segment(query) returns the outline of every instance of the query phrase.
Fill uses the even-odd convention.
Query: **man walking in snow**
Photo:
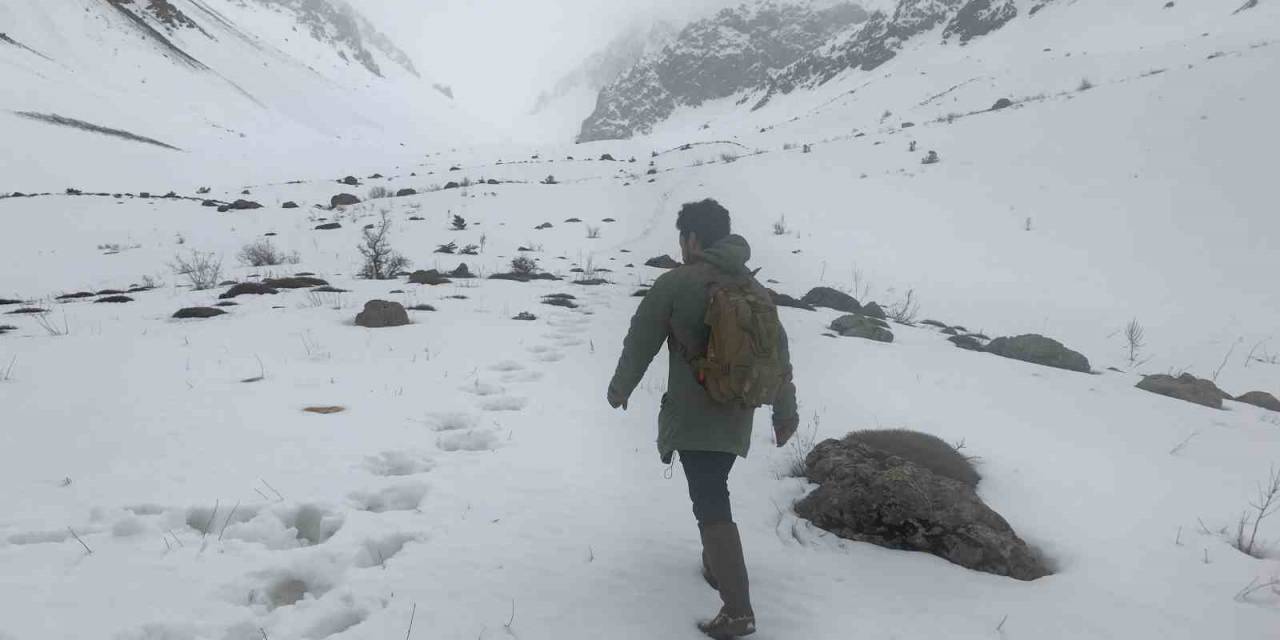
[[[719,592],[724,605],[714,618],[697,626],[714,638],[731,638],[754,633],[755,623],[740,536],[732,517],[727,481],[736,457],[748,455],[755,407],[772,403],[776,445],[782,447],[799,425],[787,340],[769,294],[746,266],[751,250],[743,237],[730,234],[729,211],[712,199],[683,205],[676,219],[684,265],[659,277],[636,310],[606,397],[612,407],[626,409],[629,398],[665,341],[669,352],[668,392],[662,396],[657,444],[662,461],[669,464],[677,452],[684,469],[694,513],[701,533],[704,579]]]

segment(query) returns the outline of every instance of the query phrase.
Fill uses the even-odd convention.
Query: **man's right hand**
[[[780,448],[784,446],[796,432],[800,423],[798,418],[774,420],[774,427],[776,446]]]
[[[625,411],[628,407],[628,399],[615,392],[612,387],[607,390],[607,400],[611,407],[615,409],[620,408]]]

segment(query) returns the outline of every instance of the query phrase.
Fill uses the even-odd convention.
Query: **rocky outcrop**
[[[673,269],[681,266],[681,263],[675,260],[668,255],[664,254],[664,255],[652,258],[645,262],[645,266],[664,269]]]
[[[379,300],[370,300],[365,305],[363,311],[356,315],[355,325],[368,328],[381,328],[401,326],[411,324],[406,309],[398,302]]]
[[[1081,354],[1065,347],[1062,343],[1038,334],[1026,334],[1014,337],[1002,337],[992,340],[986,347],[987,352],[1004,357],[1062,369],[1086,373],[1091,371],[1090,364],[1087,358]]]
[[[600,92],[595,110],[583,124],[578,142],[625,138],[650,132],[655,124],[667,118],[680,106],[696,107],[707,101],[727,97],[768,82],[772,73],[785,67],[821,45],[838,32],[866,18],[866,12],[855,4],[843,3],[824,8],[816,8],[805,3],[789,4],[771,2],[722,10],[713,17],[690,24],[659,53],[647,57]]]
[[[1187,372],[1177,377],[1163,374],[1145,376],[1135,387],[1154,393],[1221,410],[1223,400],[1232,398],[1216,386],[1215,382],[1195,377]]]
[[[181,309],[173,314],[172,318],[183,319],[199,319],[210,318],[226,314],[226,312],[220,308],[206,307],[191,307]]]
[[[851,295],[829,287],[814,287],[800,300],[806,304],[816,307],[824,307],[847,313],[861,313],[861,304]]]
[[[1251,391],[1235,398],[1236,401],[1252,405],[1272,411],[1280,412],[1280,399],[1269,393],[1261,391]]]
[[[830,328],[841,336],[862,338],[880,342],[891,343],[894,339],[893,334],[885,322],[876,318],[855,314],[849,314],[836,319],[831,323]]]
[[[817,445],[805,459],[806,477],[819,487],[796,504],[795,512],[819,527],[846,539],[865,542],[893,549],[920,551],[936,555],[963,567],[1022,580],[1033,580],[1050,574],[1046,566],[1016,533],[1006,520],[982,502],[970,485],[936,473],[901,456],[864,444],[852,436],[841,440],[828,440]]]
[[[262,283],[248,282],[236,284],[218,297],[223,300],[230,299],[243,295],[273,295],[278,293],[278,290]]]

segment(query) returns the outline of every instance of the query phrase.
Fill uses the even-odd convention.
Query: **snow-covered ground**
[[[698,574],[698,538],[679,468],[668,479],[652,445],[665,368],[655,365],[625,413],[610,411],[603,397],[639,287],[661,273],[643,261],[676,251],[673,213],[683,202],[712,195],[726,204],[773,287],[796,296],[821,283],[890,305],[912,290],[926,316],[996,336],[1041,331],[1088,355],[1097,375],[1066,372],[956,349],[935,329],[895,325],[893,345],[823,336],[836,312],[785,309],[807,441],[863,428],[904,427],[933,433],[980,457],[980,495],[1051,561],[1056,574],[1030,583],[970,571],[930,556],[841,541],[796,518],[789,508],[809,487],[787,474],[797,450],[773,448],[765,416],[731,483],[763,638],[1272,638],[1280,627],[1280,595],[1269,589],[1236,598],[1248,584],[1280,575],[1280,559],[1253,559],[1231,548],[1227,535],[1280,455],[1280,414],[1229,401],[1221,412],[1133,389],[1140,374],[1187,370],[1237,393],[1258,389],[1280,395],[1280,366],[1260,361],[1280,351],[1280,256],[1271,177],[1280,101],[1276,3],[1263,3],[1232,24],[1200,2],[1178,2],[1182,27],[1136,28],[1135,2],[1116,9],[1114,24],[1073,23],[1105,2],[1052,3],[1058,22],[1031,20],[968,46],[909,51],[873,74],[853,74],[748,115],[713,104],[645,139],[574,146],[373,149],[347,153],[281,143],[266,162],[253,139],[237,150],[245,164],[189,157],[190,170],[153,174],[132,143],[51,128],[56,144],[116,163],[106,178],[78,160],[38,185],[5,182],[0,191],[78,187],[123,195],[0,198],[0,295],[51,309],[52,336],[33,316],[1,314],[0,404],[0,638],[276,640],[294,638],[699,638],[692,624],[719,604]],[[434,287],[358,279],[360,230],[387,210],[394,246],[422,268],[502,271],[523,245],[553,274],[591,266],[612,285],[472,280]],[[166,264],[191,249],[222,255],[228,280],[312,272],[349,292],[244,296],[219,319],[171,320],[178,308],[215,303],[222,289],[191,292]],[[367,299],[434,305],[406,327],[369,330],[351,322]],[[127,304],[54,301],[54,295],[140,284],[147,275],[164,283]],[[299,263],[254,269],[236,264],[236,251],[266,234]],[[264,209],[218,213],[196,201],[129,197],[124,193],[191,194],[207,184],[214,199],[256,199]],[[312,207],[343,191],[364,197],[375,185],[424,191],[335,211]],[[1134,317],[1148,328],[1143,364],[1131,366],[1118,333]],[[1046,93],[1008,109],[935,122],[934,118]],[[1045,48],[1075,55],[1001,66],[995,62]],[[484,246],[476,257],[432,253],[447,241]],[[576,295],[578,310],[540,304],[550,292]],[[1280,541],[1280,519],[1264,520],[1259,538]],[[433,191],[462,177],[502,183]],[[321,416],[302,409],[331,404],[346,411]],[[466,231],[449,230],[454,213],[470,222]],[[336,183],[348,172],[363,179],[357,188]],[[942,155],[938,165],[919,164],[927,149]],[[677,150],[681,143],[734,139]]]

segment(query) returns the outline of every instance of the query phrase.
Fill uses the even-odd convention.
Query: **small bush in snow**
[[[368,193],[368,200],[387,198],[393,194],[391,192],[386,186],[375,186],[370,189]]]
[[[467,221],[460,215],[454,214],[451,219],[451,228],[458,231],[466,229],[468,225]]]
[[[542,182],[542,184],[551,185],[558,184],[558,182],[553,175],[548,175]]]
[[[406,269],[410,264],[409,260],[392,249],[390,245],[389,235],[391,224],[385,212],[381,214],[380,223],[372,228],[363,229],[363,242],[357,247],[364,259],[360,274],[363,278],[381,280],[393,278],[397,273]]]
[[[1077,88],[1079,92],[1088,91],[1096,86],[1087,78],[1083,78]]]
[[[1145,346],[1145,329],[1135,318],[1129,322],[1126,326],[1124,334],[1128,355],[1128,359],[1130,367],[1136,366],[1141,357],[1141,351]]]
[[[221,279],[222,258],[211,252],[203,252],[192,250],[185,256],[177,253],[169,267],[177,274],[186,277],[194,290],[204,290],[217,286]]]
[[[599,226],[586,226],[586,234],[588,239],[599,239],[601,230]]]
[[[720,156],[720,160],[724,163],[728,164],[736,161],[739,157],[738,155],[730,153],[721,153]]]
[[[469,244],[462,248],[459,252],[460,254],[465,255],[478,255],[480,247],[475,244]]]
[[[242,264],[253,267],[272,266],[288,263],[295,264],[300,260],[297,253],[285,254],[273,245],[269,239],[262,239],[242,247],[238,255],[238,259]]]
[[[774,235],[781,236],[786,234],[788,230],[785,220],[785,216],[783,216],[773,223],[773,231]]]
[[[788,444],[788,453],[787,458],[788,462],[786,475],[789,477],[802,478],[807,476],[807,457],[816,445],[820,420],[816,413],[808,429],[798,429]]]
[[[918,314],[919,308],[918,300],[914,299],[914,289],[909,289],[904,299],[891,305],[887,313],[888,317],[897,322],[902,324],[913,325]]]
[[[516,274],[529,275],[537,272],[538,268],[535,260],[524,256],[517,256],[511,260],[511,272]]]
[[[1232,546],[1249,556],[1261,559],[1266,557],[1268,549],[1264,543],[1257,538],[1259,526],[1262,520],[1280,510],[1280,470],[1273,467],[1270,472],[1268,482],[1258,484],[1256,499],[1249,504],[1250,509],[1243,512],[1237,524],[1236,534],[1231,542]]]

